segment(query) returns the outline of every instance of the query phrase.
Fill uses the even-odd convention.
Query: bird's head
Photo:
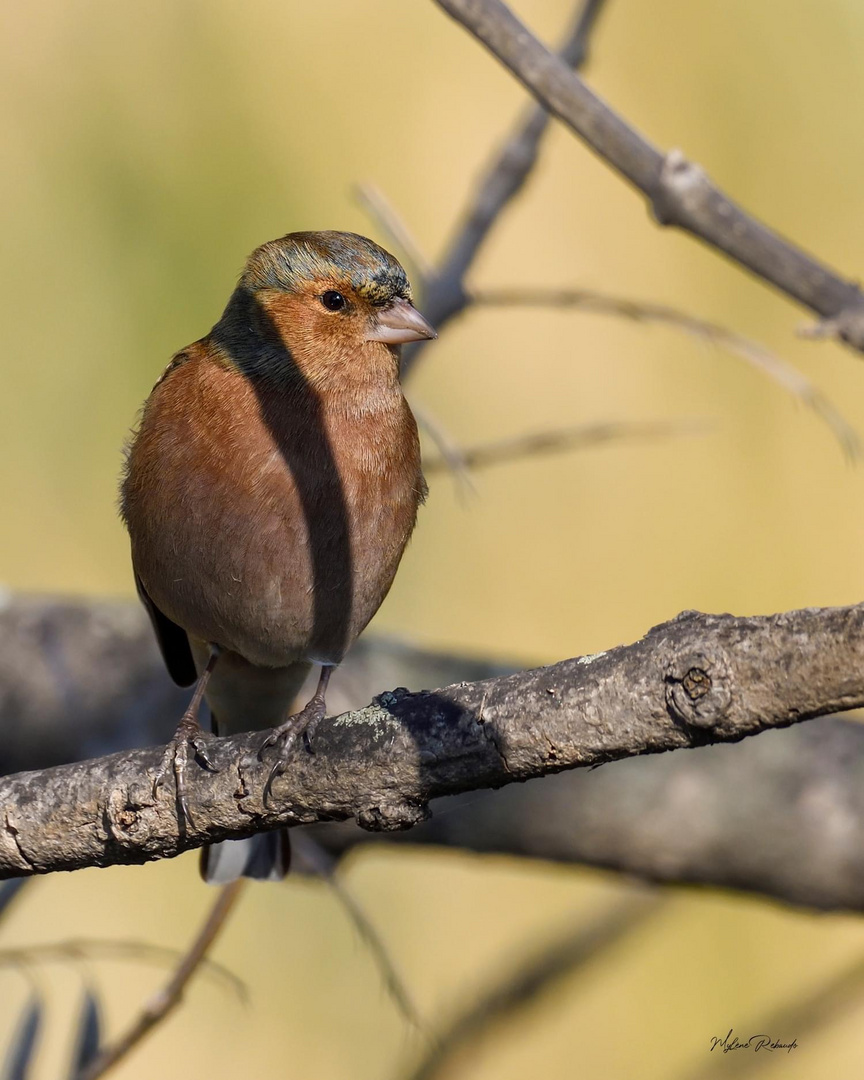
[[[391,346],[436,337],[436,332],[413,305],[411,288],[404,270],[394,257],[371,240],[356,234],[336,231],[295,232],[261,246],[251,254],[239,283],[281,321],[292,326],[291,337],[351,347],[367,342],[381,342]]]

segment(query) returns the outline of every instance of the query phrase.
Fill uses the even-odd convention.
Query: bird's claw
[[[153,799],[157,798],[159,789],[165,782],[170,772],[174,776],[177,804],[181,830],[187,825],[194,826],[193,818],[190,810],[186,780],[188,764],[191,757],[200,762],[209,772],[218,772],[219,768],[213,760],[208,749],[206,737],[195,717],[185,714],[181,720],[171,741],[167,746],[158,770],[154,777],[152,787]]]
[[[286,762],[281,755],[274,763],[271,768],[264,786],[262,796],[263,804],[265,808],[269,806],[271,791],[272,793],[272,785],[275,779],[283,774],[286,768]]]
[[[312,754],[311,735],[323,715],[323,709],[318,702],[312,701],[302,711],[290,717],[282,724],[270,732],[259,747],[258,760],[262,762],[264,751],[268,748],[278,744],[279,748],[276,759],[270,769],[262,794],[264,806],[268,806],[274,781],[285,772],[292,749],[298,737],[302,735],[307,748]]]
[[[298,733],[307,724],[301,713],[291,717],[284,724],[270,732],[259,749],[258,758],[262,760],[264,750],[271,746],[279,746],[277,757],[270,769],[262,794],[264,806],[268,806],[272,788],[273,782],[285,772],[290,755]],[[302,728],[295,724],[297,720],[302,720]]]

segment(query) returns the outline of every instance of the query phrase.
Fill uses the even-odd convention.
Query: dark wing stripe
[[[186,632],[158,609],[147,593],[139,577],[136,572],[135,577],[136,586],[139,596],[149,615],[162,656],[171,678],[179,685],[185,687],[193,684],[198,679],[191,650]]]

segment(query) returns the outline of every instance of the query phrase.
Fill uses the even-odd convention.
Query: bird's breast
[[[280,393],[257,388],[235,373],[209,365],[197,371],[178,370],[154,391],[130,452],[124,504],[136,568],[155,604],[197,639],[217,642],[255,664],[277,667],[305,659],[337,662],[372,617],[389,589],[414,524],[422,487],[416,426],[400,390],[382,397],[378,408],[351,412],[330,401],[325,408],[314,394]],[[160,462],[160,476],[145,477]]]

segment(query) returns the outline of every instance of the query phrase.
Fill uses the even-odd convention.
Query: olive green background
[[[397,206],[430,257],[440,252],[474,177],[525,101],[521,88],[429,0],[352,2],[47,0],[28,4],[0,3],[0,236],[2,356],[0,360],[0,580],[11,588],[131,596],[127,544],[115,510],[121,447],[143,398],[173,351],[204,334],[218,317],[249,250],[293,228],[347,228],[384,239],[350,194],[355,181],[374,180]],[[477,473],[477,498],[463,499],[447,477],[436,477],[416,535],[374,629],[432,646],[542,662],[627,642],[683,608],[751,613],[857,601],[864,590],[864,468],[849,466],[825,425],[741,361],[669,330],[569,312],[479,312],[463,317],[428,350],[409,392],[463,443],[593,420],[695,418],[711,423],[708,434],[596,449]],[[607,0],[587,75],[592,85],[662,148],[681,147],[743,205],[852,278],[864,262],[863,6],[853,0]],[[711,1035],[751,1033],[773,1009],[813,989],[864,950],[864,927],[852,916],[813,916],[738,896],[679,890],[661,914],[589,972],[482,1044],[452,1075],[475,1078],[676,1077],[706,1060]],[[296,879],[281,887],[251,887],[213,954],[249,983],[248,1009],[212,981],[195,983],[184,1007],[115,1074],[119,1077],[397,1078],[423,1046],[396,1015],[367,953],[326,887]],[[530,189],[501,221],[471,276],[475,284],[583,286],[679,306],[758,338],[810,375],[864,434],[864,360],[838,346],[796,338],[806,314],[693,240],[654,226],[641,199],[563,129],[553,129]],[[363,854],[349,865],[346,879],[377,923],[430,1022],[465,1002],[562,918],[585,919],[618,895],[619,882],[601,874],[444,853]],[[166,864],[39,880],[0,928],[0,946],[99,935],[183,946],[212,900],[189,856]],[[44,968],[40,980],[52,1008],[36,1080],[63,1075],[83,975],[104,990],[109,1031],[118,1032],[165,974],[135,961]],[[769,1060],[766,1076],[853,1078],[864,1070],[861,1002],[805,1037],[794,1054]],[[523,0],[515,8],[547,41],[559,39],[571,12],[564,0]],[[15,972],[0,971],[0,1045],[7,1040],[28,987]]]

